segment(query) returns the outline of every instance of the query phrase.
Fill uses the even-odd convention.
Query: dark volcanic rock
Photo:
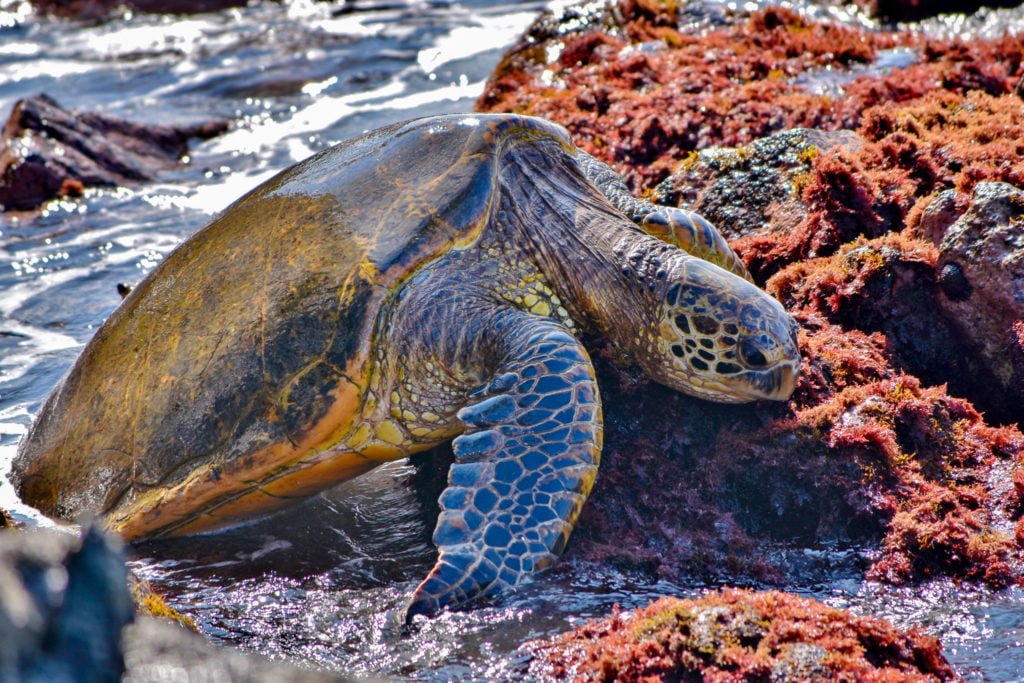
[[[93,20],[105,18],[120,10],[129,10],[148,13],[175,14],[191,14],[216,11],[227,8],[248,5],[248,0],[31,0],[38,13],[67,18]]]
[[[90,681],[119,681],[124,670],[120,639],[121,628],[132,619],[133,608],[126,586],[127,574],[118,542],[93,528],[81,538],[51,531],[0,535],[0,676],[3,680],[42,681],[84,681],[83,672],[88,672]]]
[[[120,541],[90,526],[82,537],[38,529],[16,534],[0,532],[0,680],[27,683],[115,683],[122,680],[137,683],[168,680],[194,681],[312,683],[349,680],[304,670],[214,646],[196,634],[167,620],[144,616],[134,619],[133,599]],[[137,580],[130,582],[141,609],[152,610],[156,598]],[[159,614],[174,618],[165,607]]]
[[[671,205],[684,205],[711,220],[728,239],[790,230],[807,218],[808,208],[801,197],[804,182],[809,178],[813,160],[822,152],[838,146],[857,151],[865,142],[853,131],[825,131],[797,128],[756,140],[747,146],[739,148],[709,148],[692,154],[682,162],[677,171],[655,189],[656,202]]]
[[[960,332],[980,354],[996,381],[988,389],[1003,395],[1007,402],[1018,406],[1024,404],[1024,192],[1006,183],[979,183],[974,190],[969,209],[940,236],[938,265],[943,296],[940,301],[950,318],[955,321]]]
[[[535,658],[531,669],[537,677],[579,681],[698,681],[730,683],[771,681],[777,683],[817,680],[885,681],[890,683],[957,680],[954,672],[941,653],[939,641],[915,630],[903,632],[881,619],[855,616],[813,600],[782,593],[727,590],[691,600],[664,598],[629,616],[616,615],[600,621],[587,623],[566,634],[530,646]]]
[[[16,103],[4,128],[0,145],[0,205],[5,210],[30,210],[53,198],[79,195],[87,187],[108,187],[150,180],[158,173],[177,166],[190,138],[208,138],[225,131],[228,124],[223,121],[191,126],[146,125],[95,113],[66,111],[47,95],[39,95]]]

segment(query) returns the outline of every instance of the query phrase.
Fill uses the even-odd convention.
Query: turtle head
[[[796,324],[777,300],[747,281],[708,262],[686,255],[667,264],[666,276],[654,290],[658,331],[646,356],[647,371],[656,379],[682,392],[717,402],[737,403],[758,400],[787,400],[794,390],[800,364]]]

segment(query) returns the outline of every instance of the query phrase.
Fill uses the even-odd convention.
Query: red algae
[[[541,115],[567,126],[579,146],[616,167],[635,191],[712,209],[757,281],[783,302],[801,324],[800,343],[804,364],[796,393],[787,405],[720,406],[674,394],[595,353],[605,404],[606,440],[602,472],[574,537],[572,551],[577,557],[632,566],[670,578],[696,573],[774,581],[786,574],[764,552],[775,543],[820,547],[878,547],[866,571],[871,578],[898,583],[945,576],[999,587],[1021,582],[1024,548],[1024,436],[1012,423],[1024,423],[1021,405],[1009,392],[993,392],[999,370],[976,351],[944,298],[959,291],[955,273],[945,273],[935,239],[966,212],[978,183],[996,181],[1024,187],[1024,102],[1013,92],[1023,73],[1024,37],[966,41],[816,22],[786,9],[765,9],[733,23],[689,32],[679,28],[675,2],[624,2],[564,30],[552,16],[539,21],[506,57],[478,102],[478,109]],[[1010,353],[1024,354],[1024,313],[1008,330]],[[766,145],[767,137],[797,127],[817,129]],[[880,66],[893,50],[906,57],[894,68]],[[767,170],[737,170],[756,156]],[[717,146],[723,154],[695,153]]]
[[[870,32],[859,28],[810,21],[789,10],[774,8],[757,12],[746,22],[696,36],[678,31],[670,20],[675,4],[661,2],[660,14],[651,9],[659,3],[623,3],[618,6],[621,23],[615,31],[599,24],[565,37],[530,32],[504,59],[476,105],[481,111],[513,111],[542,116],[566,125],[586,150],[617,167],[638,191],[652,188],[692,151],[713,145],[740,146],[780,130],[796,127],[839,129],[873,125],[864,112],[872,107],[882,107],[873,116],[886,119],[899,105],[936,93],[963,95],[976,91],[994,97],[1011,92],[1021,74],[1022,39],[1013,35],[990,41],[944,41],[904,32]],[[915,51],[916,64],[857,76],[842,86],[839,96],[821,95],[801,84],[829,71],[840,74],[851,66],[870,66],[882,51],[898,48]],[[1014,115],[1005,104],[972,120],[969,127],[984,130],[993,116]],[[544,46],[561,47],[561,55],[549,64]],[[940,99],[925,108],[956,108],[954,101]],[[955,127],[971,118],[973,103],[967,103]],[[949,134],[948,127],[931,128],[938,139]],[[996,135],[1007,142],[1014,140],[1012,129]],[[969,154],[977,162],[989,155],[970,149]],[[629,47],[638,43],[649,46],[641,51]]]
[[[696,680],[730,682],[745,681],[849,680],[864,681],[945,681],[957,679],[937,640],[914,629],[903,632],[882,619],[852,615],[814,600],[772,591],[756,592],[734,589],[711,593],[697,599],[663,598],[627,617],[617,613],[604,620],[589,623],[549,641],[532,644],[534,673],[559,680],[643,682]]]

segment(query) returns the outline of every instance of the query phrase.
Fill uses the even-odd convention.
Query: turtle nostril
[[[746,366],[752,369],[762,369],[768,366],[768,359],[757,345],[753,338],[748,337],[741,340],[739,344],[739,355]]]

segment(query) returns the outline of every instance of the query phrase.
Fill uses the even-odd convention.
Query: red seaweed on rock
[[[617,613],[604,620],[587,623],[565,634],[529,645],[534,658],[530,669],[537,678],[580,681],[620,681],[626,683],[702,680],[710,682],[840,680],[871,682],[915,682],[956,680],[956,675],[942,654],[939,641],[914,629],[903,632],[882,619],[856,616],[811,599],[775,592],[727,590],[692,599],[663,598],[629,616]]]
[[[990,391],[1006,374],[964,329],[968,319],[946,299],[965,289],[936,247],[964,213],[979,182],[998,181],[1024,186],[1024,108],[1012,89],[1021,78],[1024,37],[1006,36],[992,40],[940,40],[909,32],[888,32],[817,22],[785,9],[772,9],[691,31],[680,28],[682,5],[652,1],[616,3],[602,11],[567,10],[565,26],[552,14],[540,19],[504,59],[478,102],[479,109],[540,114],[567,126],[580,146],[621,170],[635,189],[672,203],[684,200],[719,224],[755,274],[799,318],[805,367],[791,405],[716,406],[647,383],[595,353],[606,409],[606,447],[600,478],[573,540],[576,557],[625,564],[673,578],[695,573],[774,580],[788,572],[766,552],[779,543],[818,547],[877,547],[868,575],[893,582],[945,576],[1002,586],[1024,578],[1024,435],[1015,427],[993,428],[994,422],[1024,423],[1022,404],[1011,391]],[[1024,309],[1005,303],[997,321],[1010,343],[1024,339]],[[901,56],[903,67],[882,67],[882,51]],[[977,277],[1005,278],[990,267]],[[1010,291],[1014,282],[1003,282],[993,293]]]
[[[504,59],[490,79],[476,106],[483,111],[512,111],[543,116],[566,125],[587,150],[621,170],[636,190],[650,189],[668,175],[691,151],[716,145],[735,147],[795,126],[827,129],[858,128],[868,108],[878,105],[895,106],[941,90],[960,95],[979,89],[992,97],[1011,92],[1020,77],[1024,40],[1019,35],[980,41],[938,40],[907,32],[871,32],[858,27],[811,21],[787,9],[773,8],[754,13],[747,21],[692,35],[676,27],[676,2],[618,2],[614,12],[573,18],[580,27],[562,31],[553,16],[542,17]],[[880,50],[907,50],[909,65],[888,69],[875,64]],[[838,95],[820,94],[814,83],[841,83]],[[969,106],[960,119],[970,119]],[[850,81],[841,82],[845,70]]]

